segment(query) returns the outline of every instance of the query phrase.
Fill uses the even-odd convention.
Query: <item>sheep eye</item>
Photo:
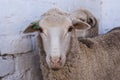
[[[73,28],[71,25],[68,30],[68,32],[70,32],[74,29]]]
[[[43,29],[40,27],[39,29],[40,33],[43,33]]]

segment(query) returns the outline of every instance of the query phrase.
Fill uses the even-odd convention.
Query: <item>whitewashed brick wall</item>
[[[29,35],[2,35],[4,36],[0,36],[0,80],[40,80],[40,71],[35,64],[36,62],[35,55],[33,50],[32,39],[33,36]]]

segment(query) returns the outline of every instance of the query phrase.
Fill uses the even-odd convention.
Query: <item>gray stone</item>
[[[28,70],[33,67],[34,63],[34,54],[31,52],[25,54],[19,55],[18,54],[15,60],[16,66],[16,71],[20,73],[25,72],[27,70]]]
[[[21,35],[23,36],[17,35],[11,35],[9,36],[0,36],[0,47],[1,55],[8,54],[24,53],[32,50],[32,45],[31,36],[29,35],[23,35],[25,36]]]
[[[6,76],[3,78],[1,79],[4,80],[40,80],[40,73],[38,72],[40,72],[38,68],[36,70],[36,64],[33,62],[35,62],[35,58],[33,52],[28,52],[30,53],[16,55],[14,61],[15,59],[15,70],[14,74]]]
[[[13,59],[10,55],[10,57],[0,57],[0,77],[1,77],[5,76],[9,74],[13,74],[15,70],[15,64]]]

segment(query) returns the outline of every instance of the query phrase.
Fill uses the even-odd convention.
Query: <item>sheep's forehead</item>
[[[57,15],[53,15],[49,16],[46,16],[42,18],[39,24],[40,26],[44,28],[57,27],[70,27],[68,26],[72,25],[72,23],[70,19],[71,18],[65,17],[67,16]]]

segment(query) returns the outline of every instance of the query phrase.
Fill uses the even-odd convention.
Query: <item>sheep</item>
[[[75,29],[88,29],[91,27],[79,22],[72,21],[72,19],[65,15],[57,13],[60,12],[60,13],[64,13],[64,12],[57,10],[58,12],[56,12],[49,15],[46,15],[42,16],[41,20],[36,23],[33,24],[33,23],[28,26],[25,30],[24,33],[28,33],[36,31],[40,32],[39,33],[38,40],[38,44],[41,50],[40,51],[40,67],[42,72],[43,80],[119,80],[120,72],[119,63],[120,65],[120,30],[115,30],[103,35],[100,35],[94,38],[91,38],[81,39],[79,42],[76,36]],[[82,25],[81,27],[77,27],[78,25]]]
[[[116,27],[111,30],[107,32],[110,32],[115,30],[119,30],[120,28],[118,27]]]
[[[71,13],[71,17],[74,19],[77,19],[81,21],[86,23],[91,26],[91,28],[85,31],[81,30],[83,31],[79,30],[76,30],[76,33],[78,34],[76,34],[79,39],[81,38],[94,37],[98,35],[98,22],[94,15],[89,11],[85,9],[80,9],[76,10]],[[79,27],[80,27],[80,26],[79,25]]]

